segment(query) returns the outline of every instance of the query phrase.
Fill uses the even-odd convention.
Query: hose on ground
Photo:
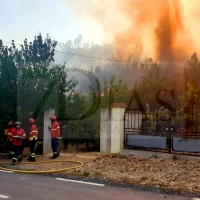
[[[8,171],[13,172],[23,173],[36,174],[53,173],[65,171],[67,170],[79,168],[83,166],[83,163],[79,161],[69,160],[54,160],[50,161],[46,161],[32,162],[27,162],[17,163],[21,165],[24,164],[37,164],[46,163],[61,162],[65,162],[78,163],[79,165],[71,167],[57,169],[49,170],[37,170],[39,171],[33,170],[34,171],[30,170],[21,170],[8,168],[2,167],[0,166],[0,170]],[[0,165],[10,164],[12,163],[9,162],[0,162]]]

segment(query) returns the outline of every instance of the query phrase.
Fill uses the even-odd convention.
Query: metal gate
[[[176,119],[175,123],[170,115],[168,119],[160,119],[157,112],[142,112],[138,110],[126,110],[124,118],[124,148],[144,149],[148,150],[166,152],[173,153],[196,154],[200,155],[200,132],[192,130],[188,131],[185,126],[186,123],[182,124],[183,121],[180,120],[184,118],[180,112]],[[199,120],[195,119],[197,120],[195,123]]]

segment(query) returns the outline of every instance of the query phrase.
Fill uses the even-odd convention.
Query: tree
[[[3,132],[3,128],[8,122],[8,121],[17,119],[17,70],[16,63],[21,61],[21,58],[20,53],[16,48],[13,40],[11,47],[4,46],[2,40],[0,40],[0,92],[1,90],[0,97],[0,105],[1,103],[0,111],[1,115],[0,120],[0,131]]]
[[[24,127],[28,132],[28,126],[26,126],[28,118],[32,117],[36,118],[39,131],[39,133],[42,133],[43,125],[43,109],[46,108],[52,107],[56,108],[56,113],[62,116],[66,110],[65,107],[66,92],[69,92],[76,85],[76,81],[73,79],[67,81],[67,75],[65,69],[65,63],[54,66],[51,66],[54,59],[55,48],[57,44],[57,41],[52,41],[48,35],[43,41],[42,35],[40,34],[34,38],[33,42],[28,43],[27,39],[25,39],[24,43],[18,50],[12,40],[11,47],[6,47],[0,39],[0,87],[1,91],[0,98],[1,107],[0,110],[1,114],[0,121],[0,131],[3,132],[3,129],[9,120],[18,120],[22,121]]]
[[[21,46],[21,50],[20,50],[23,56],[24,60],[24,67],[34,67],[45,68],[49,67],[50,63],[55,60],[54,59],[55,50],[57,43],[57,41],[52,41],[48,34],[44,40],[43,39],[41,34],[37,35],[39,36],[35,36],[34,40],[28,44],[28,43],[27,39],[24,40],[24,44],[22,45]]]
[[[198,133],[200,130],[200,120],[199,122],[200,116],[199,110],[200,108],[200,83],[199,85],[196,89],[190,84],[188,83],[187,87],[188,87],[187,95],[187,99],[186,100],[184,109],[185,113],[184,113],[186,125],[186,129],[188,130],[188,132],[199,134]]]

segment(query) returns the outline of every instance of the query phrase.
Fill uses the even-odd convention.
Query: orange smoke
[[[116,55],[117,59],[126,60],[139,60],[150,57],[157,61],[185,61],[190,58],[191,54],[198,50],[198,31],[200,31],[199,24],[199,18],[200,14],[199,11],[197,12],[199,0],[179,0],[86,0],[87,4],[80,3],[78,0],[74,0],[73,3],[77,8],[79,17],[85,24],[85,31],[91,36],[100,34],[100,31],[96,32],[97,28],[101,27],[102,34],[104,34],[105,42],[109,43],[114,42],[116,49]]]
[[[136,44],[140,43],[145,48],[146,46],[148,50],[145,54],[145,56],[153,57],[156,61],[180,61],[187,60],[189,55],[187,55],[192,53],[188,51],[186,42],[184,39],[185,30],[183,25],[183,21],[182,8],[179,0],[155,0],[131,1],[133,0],[126,1],[126,5],[122,5],[122,1],[118,0],[117,2],[121,6],[123,10],[132,20],[130,28],[122,34],[115,34],[115,42],[117,49],[117,56],[123,59],[135,58],[139,58],[144,49],[138,49]]]
[[[155,30],[155,55],[157,60],[162,61],[175,61],[186,60],[188,55],[187,54],[187,49],[185,52],[184,48],[187,48],[187,46],[183,46],[184,42],[181,43],[178,38],[182,31],[184,33],[182,10],[179,0],[165,0],[163,3],[163,7],[161,11],[157,26]],[[183,40],[183,35],[182,38]]]

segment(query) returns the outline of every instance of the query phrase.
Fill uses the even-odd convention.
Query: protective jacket
[[[8,138],[11,142],[12,140],[12,135],[15,130],[15,128],[13,127],[9,127],[5,129],[4,132],[4,133],[7,137],[7,140]]]
[[[31,124],[30,127],[30,133],[29,140],[32,141],[33,139],[36,140],[38,139],[38,132],[37,128],[35,124]]]
[[[51,126],[51,131],[50,129],[51,133],[51,137],[54,138],[60,137],[60,124],[56,121],[54,121]]]
[[[25,131],[21,128],[19,129],[15,129],[15,130],[12,134],[12,144],[15,146],[21,146],[22,144],[22,139],[25,139],[26,137]]]

